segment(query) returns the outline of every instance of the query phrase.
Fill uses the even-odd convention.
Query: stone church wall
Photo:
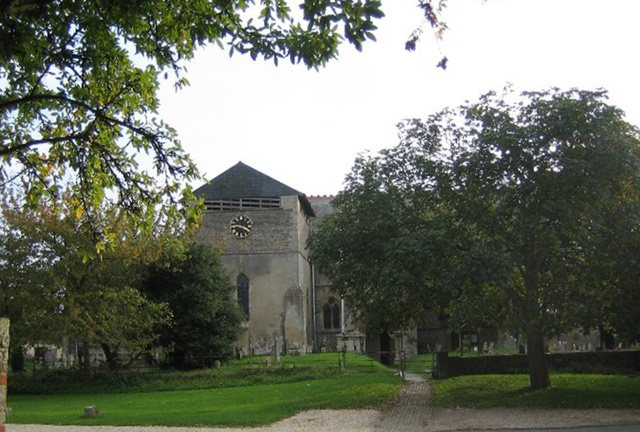
[[[282,208],[256,209],[242,209],[227,211],[206,211],[196,240],[203,242],[212,242],[220,252],[222,263],[227,270],[233,284],[241,273],[249,279],[249,319],[238,336],[237,347],[247,354],[264,354],[277,352],[304,352],[309,351],[307,321],[311,275],[305,247],[308,234],[308,226],[301,213],[298,196],[281,197]],[[251,234],[245,238],[236,238],[230,232],[230,221],[239,214],[250,218],[253,224]]]

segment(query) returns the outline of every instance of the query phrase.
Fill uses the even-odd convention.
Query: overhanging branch
[[[153,133],[124,121],[107,115],[99,108],[94,107],[84,102],[80,101],[58,94],[40,94],[36,95],[32,95],[17,99],[0,102],[0,110],[6,110],[24,104],[40,101],[57,101],[80,107],[94,114],[98,118],[110,123],[119,125],[136,133],[149,140],[153,140],[155,136]]]

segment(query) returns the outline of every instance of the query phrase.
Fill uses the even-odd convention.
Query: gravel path
[[[148,427],[72,426],[22,425],[7,424],[6,432],[312,432],[379,432],[386,431],[401,432],[472,430],[511,430],[557,428],[599,425],[637,425],[640,431],[640,410],[611,410],[603,409],[587,410],[553,409],[494,409],[478,410],[462,408],[458,409],[447,409],[433,408],[429,407],[430,385],[416,375],[407,375],[407,382],[398,397],[379,410],[315,410],[302,412],[295,416],[266,427],[248,428]]]

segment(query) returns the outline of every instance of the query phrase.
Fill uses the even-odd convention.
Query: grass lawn
[[[564,374],[551,374],[551,387],[543,390],[529,391],[529,375],[493,375],[456,377],[434,382],[434,406],[443,407],[469,407],[476,408],[509,407],[581,408],[640,408],[640,377],[630,377],[614,375]]]
[[[286,418],[306,409],[376,407],[397,393],[401,385],[400,379],[390,370],[361,356],[347,356],[347,370],[341,373],[337,368],[337,356],[318,356],[315,363],[310,355],[297,357],[295,365],[284,366],[271,368],[274,374],[266,373],[263,367],[258,374],[249,373],[252,369],[251,362],[243,366],[235,364],[215,372],[209,372],[208,381],[215,381],[217,372],[227,387],[221,387],[212,382],[211,388],[205,388],[204,371],[183,375],[183,389],[190,380],[199,389],[168,391],[141,391],[139,386],[131,391],[97,393],[92,391],[81,393],[78,387],[73,387],[73,393],[60,393],[44,395],[9,394],[8,405],[13,409],[13,416],[9,418],[9,423],[21,423],[91,425],[250,426],[267,424]],[[82,418],[84,406],[95,405],[100,409],[100,417],[92,419]],[[310,375],[307,368],[325,369],[331,373],[322,374]],[[259,377],[259,382],[247,385],[245,381],[248,377]],[[286,367],[298,369],[292,373],[281,374]],[[169,374],[170,381],[177,380],[178,373]],[[237,382],[233,381],[234,372],[239,377]],[[302,380],[293,379],[300,372]],[[146,389],[155,387],[147,383]]]
[[[126,376],[110,376],[90,381],[74,380],[58,372],[41,378],[42,387],[14,387],[23,394],[9,391],[8,404],[14,412],[8,423],[29,423],[69,425],[96,425],[239,426],[254,426],[272,423],[308,409],[334,409],[377,407],[396,394],[402,385],[394,370],[385,367],[365,356],[347,355],[345,371],[338,370],[338,354],[319,354],[284,358],[280,366],[265,367],[263,358],[251,358],[217,369],[186,372],[167,372]],[[434,382],[434,406],[487,408],[494,407],[603,408],[640,408],[640,377],[589,375],[551,374],[551,388],[539,391],[528,391],[528,375],[494,375],[457,377]],[[430,368],[431,359],[428,355],[409,360],[406,367],[409,371],[421,373]],[[100,409],[100,417],[92,419],[83,419],[84,406],[95,405]],[[27,394],[36,391],[49,394]]]
[[[422,374],[426,378],[431,378],[426,376],[426,370],[433,370],[435,363],[435,355],[431,354],[421,354],[410,358],[406,362],[406,371],[410,373]]]

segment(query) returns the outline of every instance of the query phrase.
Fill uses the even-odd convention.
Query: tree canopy
[[[334,289],[346,296],[363,315],[400,312],[400,326],[428,310],[441,308],[459,319],[461,314],[474,315],[478,303],[496,308],[489,315],[509,321],[526,333],[532,388],[550,385],[544,357],[544,336],[581,326],[592,328],[605,321],[613,328],[617,316],[614,305],[621,297],[638,304],[634,262],[638,239],[640,191],[640,142],[638,129],[626,122],[622,110],[607,104],[605,91],[553,90],[540,92],[486,94],[479,101],[439,112],[424,120],[407,120],[400,125],[401,144],[374,156],[366,155],[359,158],[334,204],[336,212],[321,223],[310,243],[313,260],[334,282]]]
[[[2,207],[2,224],[0,228],[0,305],[3,314],[12,320],[12,351],[22,350],[24,346],[61,345],[64,339],[77,342],[83,351],[83,366],[89,368],[88,351],[90,345],[103,346],[109,365],[116,366],[118,352],[125,351],[133,357],[144,352],[157,337],[156,327],[172,318],[166,305],[149,301],[137,288],[160,243],[134,229],[127,228],[117,210],[103,208],[102,223],[110,225],[109,229],[118,234],[112,241],[115,247],[106,249],[98,259],[93,253],[93,235],[85,219],[60,202],[57,207],[46,206],[36,211],[23,211],[18,203],[6,199]]]
[[[233,354],[233,345],[243,319],[243,313],[233,297],[232,287],[220,261],[218,254],[210,245],[192,243],[165,250],[163,257],[152,266],[148,275],[144,282],[144,292],[153,300],[168,304],[173,314],[172,322],[160,328],[160,343],[168,352],[167,364],[175,368],[186,369],[213,365],[216,360],[228,360]]]
[[[175,130],[158,116],[158,90],[161,79],[172,80],[177,89],[187,85],[186,65],[198,48],[216,44],[231,54],[238,53],[274,61],[285,59],[316,69],[336,57],[343,41],[360,50],[367,40],[375,40],[376,23],[383,15],[380,0],[300,0],[299,4],[284,0],[269,1],[239,0],[187,0],[178,2],[165,0],[117,1],[95,0],[13,0],[0,3],[0,192],[21,180],[27,185],[27,204],[34,208],[46,197],[56,198],[70,184],[75,198],[74,205],[93,223],[102,202],[110,199],[125,210],[125,215],[144,227],[150,228],[160,210],[165,217],[179,217],[195,223],[199,207],[193,206],[187,211],[178,211],[175,204],[195,200],[187,184],[200,176],[195,165],[184,151]],[[437,39],[447,28],[441,17],[446,0],[419,0],[418,7],[424,16],[424,23],[412,32],[406,44],[406,50],[414,50],[426,26],[432,28]],[[109,242],[109,233],[95,229],[96,243],[100,249]],[[437,65],[446,69],[446,57]]]
[[[71,185],[76,207],[94,217],[105,197],[112,197],[128,216],[152,224],[153,211],[160,208],[176,216],[175,203],[194,197],[184,184],[198,176],[196,167],[182,148],[175,131],[158,117],[158,87],[161,79],[173,79],[177,88],[188,84],[185,75],[185,64],[199,47],[215,44],[234,52],[275,60],[286,59],[312,67],[322,66],[337,55],[340,43],[345,40],[360,50],[365,40],[374,38],[375,21],[383,16],[379,0],[352,1],[307,0],[300,3],[300,12],[292,10],[288,1],[152,0],[134,1],[26,0],[1,2],[0,8],[0,184],[4,190],[20,178],[28,185],[27,202],[35,207],[46,196],[58,197],[66,184]]]

